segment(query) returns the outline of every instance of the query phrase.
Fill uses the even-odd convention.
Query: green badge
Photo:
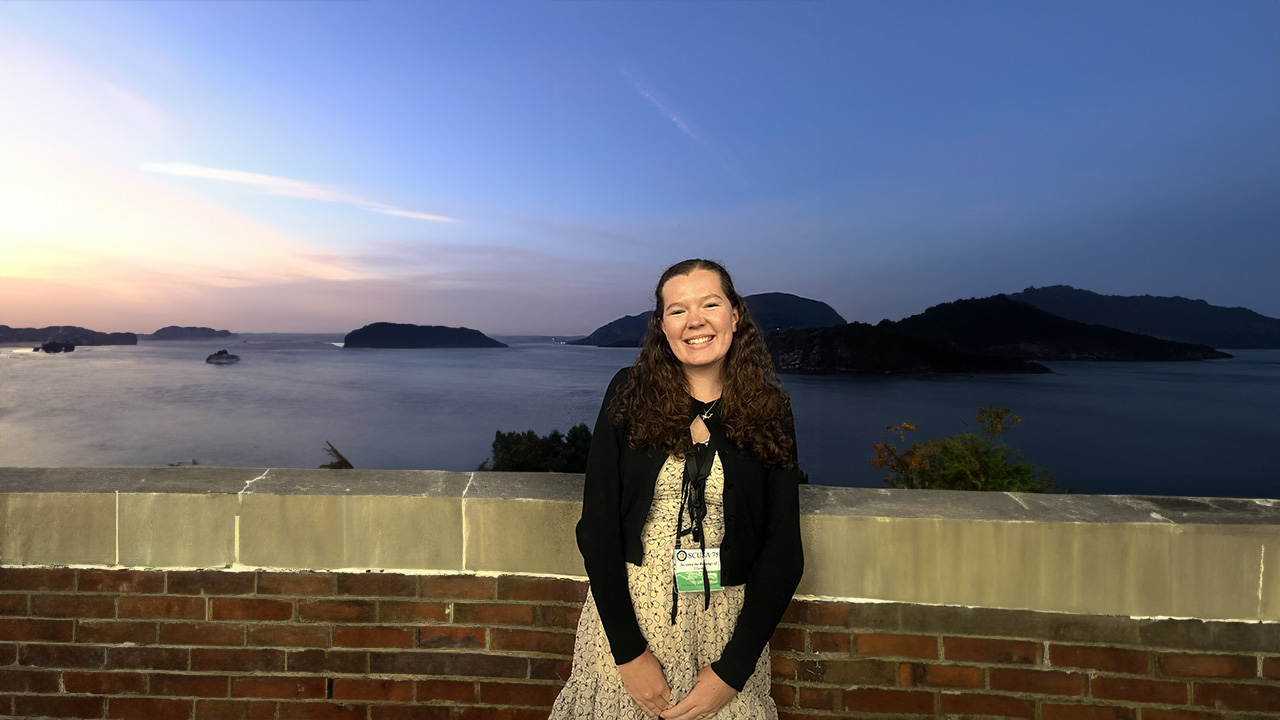
[[[704,552],[700,549],[675,549],[674,554],[674,572],[676,588],[679,592],[703,592]],[[710,590],[717,591],[722,589],[720,576],[721,570],[719,548],[708,548],[705,552],[705,563],[706,575],[710,584]]]

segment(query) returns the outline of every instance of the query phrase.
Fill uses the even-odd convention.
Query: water
[[[329,440],[359,468],[471,470],[488,457],[495,430],[565,430],[579,422],[593,423],[604,388],[617,369],[633,362],[636,350],[518,344],[509,349],[383,350],[337,348],[341,335],[244,335],[236,339],[81,348],[65,356],[31,353],[29,348],[0,348],[0,466],[92,467],[159,466],[179,462],[238,467],[316,467],[329,460],[321,448]],[[869,467],[870,445],[882,439],[882,426],[906,421],[921,427],[912,439],[940,438],[965,429],[980,405],[1009,405],[1024,421],[1007,439],[1076,492],[1280,498],[1280,350],[1244,350],[1235,359],[1197,363],[1053,363],[1054,375],[899,378],[783,376],[795,408],[802,467],[815,483],[882,488],[883,472]],[[240,364],[224,367],[205,364],[204,357],[222,347],[242,357]]]

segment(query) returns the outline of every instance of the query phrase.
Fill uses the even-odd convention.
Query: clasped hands
[[[651,720],[659,718],[663,720],[704,720],[717,714],[738,692],[722,680],[709,666],[701,669],[698,673],[694,687],[688,695],[674,706],[669,707],[671,692],[663,674],[661,665],[651,652],[647,650],[633,660],[617,666],[626,690],[641,709]]]

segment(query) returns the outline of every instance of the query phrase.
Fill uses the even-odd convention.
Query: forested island
[[[45,343],[55,343],[66,346],[136,345],[139,337],[133,333],[104,333],[76,326],[52,326],[41,328],[15,328],[0,324],[0,343],[8,344]]]
[[[483,334],[477,330],[463,327],[429,326],[384,322],[377,322],[352,331],[345,336],[343,348],[414,349],[433,348],[505,348],[509,346]]]
[[[175,341],[234,337],[238,335],[227,330],[216,330],[206,327],[185,327],[173,325],[164,327],[148,335],[140,335],[141,339],[147,341]]]

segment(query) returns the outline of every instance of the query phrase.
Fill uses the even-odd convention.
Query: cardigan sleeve
[[[623,449],[627,442],[626,429],[613,421],[611,406],[627,377],[629,368],[624,368],[615,375],[607,391],[596,422],[589,452],[584,488],[582,517],[576,527],[577,544],[583,557],[593,596],[616,664],[620,665],[635,659],[647,649],[647,643],[638,625],[631,600],[624,555],[621,497]]]
[[[772,467],[766,477],[764,506],[766,514],[763,543],[746,579],[743,605],[733,632],[719,660],[711,664],[712,670],[724,681],[740,693],[754,669],[762,650],[770,639],[793,597],[803,573],[803,553],[799,520],[799,497],[800,471],[796,463],[792,468]],[[796,457],[793,432],[793,462]]]

